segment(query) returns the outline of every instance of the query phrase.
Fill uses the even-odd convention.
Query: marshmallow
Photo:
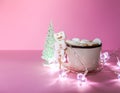
[[[99,38],[95,38],[92,42],[96,43],[100,45],[101,44],[101,40]]]
[[[66,44],[67,43],[71,45],[73,44],[73,41],[69,40],[66,40]]]
[[[92,42],[87,42],[88,46],[91,46],[95,43]]]
[[[74,38],[71,40],[66,40],[66,44],[67,43],[71,45],[80,46],[93,46],[100,45],[101,44],[101,40],[99,38],[95,38],[93,41],[85,39],[80,40],[79,38]]]
[[[85,44],[90,41],[88,41],[88,40],[84,39],[79,42]]]
[[[76,42],[80,42],[80,39],[78,38],[73,38],[72,41]]]
[[[80,39],[78,38],[73,38],[72,41],[73,45],[79,45],[80,43]]]

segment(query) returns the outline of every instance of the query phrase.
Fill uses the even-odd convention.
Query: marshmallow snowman
[[[54,34],[55,42],[56,40],[55,45],[55,58],[56,62],[60,63],[59,64],[59,68],[61,69],[61,65],[63,61],[64,63],[66,61],[65,54],[66,45],[65,42],[65,34],[62,30],[61,32],[57,33]]]

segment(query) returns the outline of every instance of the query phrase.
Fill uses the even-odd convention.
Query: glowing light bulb
[[[117,66],[120,67],[120,61],[118,57],[117,58]]]
[[[80,80],[83,76],[83,74],[82,73],[78,73],[77,75],[77,79]]]
[[[105,53],[101,53],[100,56],[101,61],[105,63],[110,59],[110,56],[108,52],[103,52]]]
[[[59,70],[59,64],[53,63],[49,65],[50,71],[52,73],[60,71]]]
[[[80,73],[77,74],[77,79],[80,84],[84,83],[88,80],[87,79],[84,74]]]
[[[118,74],[118,79],[120,79],[120,74]]]
[[[62,79],[66,79],[67,78],[67,74],[66,71],[62,70],[60,70],[59,74],[59,78]]]

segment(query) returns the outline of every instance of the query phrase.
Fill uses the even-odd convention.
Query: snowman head
[[[61,41],[65,39],[65,34],[62,30],[61,32],[57,33],[54,34],[54,37],[56,41]]]

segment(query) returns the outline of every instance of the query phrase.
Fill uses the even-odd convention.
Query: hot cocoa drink
[[[75,38],[71,40],[67,40],[66,42],[67,48],[66,52],[67,56],[67,62],[62,64],[64,65],[63,66],[71,70],[78,71],[85,71],[86,67],[88,71],[96,70],[97,66],[98,68],[100,53],[102,45],[102,44],[101,40],[97,38],[93,40],[87,40],[85,39],[81,40],[77,38]]]

